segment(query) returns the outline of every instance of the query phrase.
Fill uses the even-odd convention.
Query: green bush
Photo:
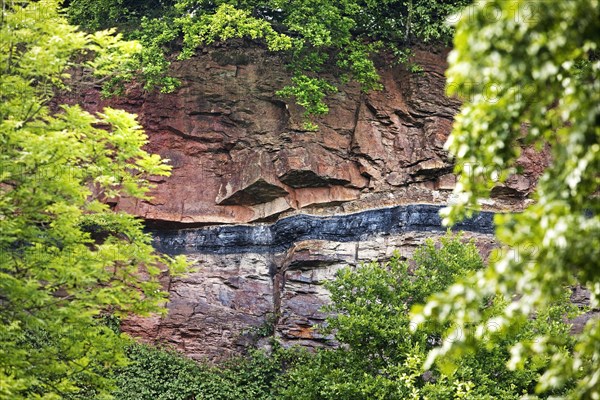
[[[482,399],[516,399],[525,394],[533,393],[540,374],[548,364],[548,359],[538,359],[515,371],[508,370],[506,364],[510,357],[506,346],[487,347],[482,345],[474,351],[464,353],[458,358],[439,363],[428,371],[421,370],[429,350],[440,345],[442,335],[450,326],[425,325],[415,332],[410,322],[408,311],[412,305],[424,302],[430,295],[447,288],[458,279],[483,268],[484,264],[473,242],[464,243],[459,236],[448,235],[442,238],[438,246],[431,239],[416,251],[412,262],[405,262],[396,254],[388,263],[371,262],[354,270],[347,268],[339,271],[335,280],[328,285],[333,303],[328,308],[334,315],[328,319],[325,331],[334,335],[341,345],[337,350],[322,350],[302,364],[297,364],[286,372],[286,386],[280,388],[280,397],[288,399],[396,399],[418,398],[447,400],[455,398]],[[537,318],[525,321],[516,331],[504,333],[503,341],[508,344],[521,340],[532,340],[539,332],[546,332],[561,340],[566,346],[570,346],[569,325],[561,321],[568,309],[568,292],[562,302],[538,313]],[[488,299],[480,305],[483,312],[494,315],[505,302],[501,299]],[[489,325],[489,336],[500,335]]]
[[[247,356],[230,360],[217,367],[204,363],[198,363],[173,350],[138,344],[129,349],[130,364],[116,372],[116,382],[118,389],[113,395],[119,400],[187,400],[191,399],[204,400],[232,400],[249,399],[266,400],[275,398],[272,394],[274,384],[281,373],[289,353],[277,348],[270,356],[260,351],[253,351]]]

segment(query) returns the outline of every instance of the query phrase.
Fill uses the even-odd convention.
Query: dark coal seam
[[[447,228],[443,226],[439,211],[443,206],[416,204],[363,211],[357,213],[325,217],[302,214],[288,217],[269,225],[223,225],[199,228],[174,230],[152,230],[153,244],[158,251],[171,255],[182,254],[203,254],[282,253],[298,242],[306,240],[320,240],[340,242],[362,241],[371,237],[410,232],[444,232]],[[482,212],[455,225],[451,230],[488,234],[494,234],[493,212]]]

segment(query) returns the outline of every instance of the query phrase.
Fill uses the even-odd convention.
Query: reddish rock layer
[[[331,112],[317,120],[319,132],[304,132],[302,110],[289,99],[278,98],[274,93],[289,81],[289,75],[280,59],[259,48],[230,46],[206,49],[191,59],[173,64],[172,74],[181,79],[182,87],[172,94],[146,93],[134,86],[120,99],[100,100],[97,90],[75,90],[79,96],[68,99],[93,112],[108,104],[137,113],[150,138],[147,149],[169,159],[174,171],[169,179],[158,179],[151,202],[131,202],[121,198],[118,206],[150,220],[180,224],[244,223],[275,219],[281,215],[302,211],[332,213],[418,202],[445,203],[455,183],[451,164],[443,147],[460,103],[444,95],[445,52],[434,53],[416,50],[414,61],[423,68],[423,73],[412,73],[400,66],[383,66],[379,69],[384,90],[363,94],[356,85],[346,85],[328,99]],[[526,150],[521,159],[526,171],[493,191],[496,201],[492,209],[520,208],[523,197],[530,193],[539,173],[548,162],[547,154]]]

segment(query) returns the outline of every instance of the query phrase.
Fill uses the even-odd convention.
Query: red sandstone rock
[[[245,223],[278,216],[305,207],[327,207],[342,202],[353,208],[378,206],[361,200],[378,193],[385,195],[397,192],[398,188],[424,184],[431,190],[449,190],[453,184],[447,176],[452,168],[442,147],[451,129],[452,119],[460,105],[457,100],[445,97],[445,52],[433,53],[416,49],[413,61],[423,67],[423,73],[412,73],[400,66],[380,69],[383,90],[364,95],[356,85],[347,85],[329,99],[330,113],[318,120],[319,132],[303,132],[303,110],[292,102],[274,95],[288,81],[289,75],[280,59],[259,48],[232,46],[208,48],[192,59],[173,63],[172,73],[183,81],[181,88],[172,94],[146,93],[136,86],[130,87],[123,98],[102,100],[96,90],[84,90],[68,101],[80,103],[88,110],[95,111],[106,105],[121,107],[138,114],[149,136],[147,149],[169,159],[174,168],[170,178],[158,181],[153,200],[146,202],[130,202],[121,198],[118,208],[133,212],[149,220],[180,224]],[[547,152],[538,153],[527,148],[519,160],[526,170],[521,176],[515,176],[492,193],[498,203],[528,195],[548,160]],[[422,197],[407,191],[403,202],[420,201]],[[433,193],[430,199],[446,200]]]

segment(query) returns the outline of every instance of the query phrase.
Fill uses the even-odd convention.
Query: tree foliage
[[[401,261],[397,254],[387,263],[372,262],[355,269],[342,269],[330,285],[332,305],[328,309],[334,313],[328,320],[326,331],[333,334],[341,346],[335,350],[322,350],[304,362],[297,364],[285,374],[286,386],[280,390],[282,397],[292,399],[478,399],[519,399],[522,395],[533,393],[538,378],[548,365],[548,358],[538,358],[527,363],[521,371],[511,371],[505,366],[511,355],[505,347],[482,345],[461,356],[455,364],[449,363],[423,371],[422,366],[430,349],[442,343],[441,334],[449,325],[428,324],[415,331],[411,330],[409,311],[412,305],[421,303],[432,294],[447,288],[458,279],[483,268],[483,263],[474,243],[462,243],[460,237],[448,235],[437,245],[431,240],[417,250],[413,258],[414,264]],[[561,320],[569,309],[567,292],[563,298],[544,310],[540,310],[536,319],[526,321],[504,339],[504,344],[513,343],[523,338],[533,338],[539,332],[549,333],[569,347],[569,325]],[[500,298],[481,300],[477,311],[493,316],[506,303]],[[495,325],[486,326],[488,336],[494,335]],[[458,335],[445,341],[462,340]]]
[[[128,354],[131,360],[130,364],[118,370],[116,374],[117,389],[113,394],[117,400],[186,400],[190,399],[231,400],[247,399],[266,400],[275,399],[274,389],[285,381],[280,380],[284,364],[290,362],[295,353],[277,348],[269,355],[259,351],[253,351],[247,356],[232,359],[217,367],[196,362],[172,350],[141,345],[128,347]]]
[[[550,147],[552,162],[539,181],[533,204],[521,213],[496,216],[497,236],[506,246],[498,251],[489,267],[432,299],[425,308],[416,309],[414,321],[452,321],[476,339],[471,343],[464,340],[448,343],[433,355],[458,353],[462,350],[480,344],[483,337],[480,328],[490,321],[478,309],[480,301],[487,296],[500,295],[513,299],[493,321],[506,334],[541,307],[563,295],[566,286],[581,283],[592,292],[591,307],[598,308],[600,295],[600,204],[598,200],[600,176],[600,63],[598,57],[600,38],[600,3],[596,0],[575,0],[554,2],[534,2],[490,1],[471,8],[459,20],[448,72],[450,93],[462,96],[466,100],[446,146],[455,157],[460,178],[456,190],[457,202],[446,211],[447,221],[452,223],[480,206],[479,200],[488,196],[490,188],[514,172],[521,145]],[[578,388],[571,398],[600,399],[600,323],[596,318],[589,321],[580,335],[573,354],[565,351],[561,342],[551,335],[540,334],[536,341],[523,340],[512,348],[511,368],[520,368],[528,357],[551,357],[551,366],[541,379],[538,391],[561,387],[571,378],[579,379]]]
[[[121,20],[131,14],[136,21],[141,21],[141,28],[131,34],[142,41],[144,48],[140,60],[147,88],[158,86],[165,91],[173,91],[179,82],[165,76],[169,64],[167,54],[178,52],[178,59],[191,58],[199,46],[235,38],[263,41],[270,51],[279,52],[286,58],[294,76],[290,85],[277,93],[282,96],[293,97],[305,108],[307,116],[323,114],[329,111],[324,100],[338,82],[331,75],[338,77],[340,81],[355,80],[365,90],[380,89],[379,77],[374,62],[374,56],[384,50],[394,53],[403,62],[407,62],[410,52],[407,46],[415,42],[449,42],[453,30],[444,23],[445,18],[458,10],[471,0],[390,0],[382,1],[360,0],[327,1],[299,0],[288,1],[272,0],[235,1],[177,0],[169,7],[172,2],[161,1],[161,16],[150,13],[140,18],[138,10],[144,7],[121,0],[102,0],[103,8],[91,0],[74,0],[67,10],[74,22],[88,28],[115,26],[117,13],[111,10],[122,9]],[[182,49],[172,45],[177,38],[182,38]]]
[[[175,274],[186,265],[182,259],[172,260],[155,254],[140,221],[125,213],[113,212],[103,200],[123,196],[146,199],[150,186],[146,179],[149,175],[168,175],[169,167],[157,156],[141,150],[147,139],[134,116],[123,111],[107,108],[97,115],[89,114],[77,106],[49,106],[56,89],[66,89],[70,69],[78,65],[91,70],[101,79],[119,73],[139,48],[139,43],[124,41],[107,31],[90,34],[79,32],[59,14],[57,1],[46,0],[37,2],[3,2],[0,29],[0,240],[0,399],[60,399],[88,391],[103,399],[112,387],[107,371],[124,360],[124,337],[114,332],[104,321],[106,316],[157,311],[167,298],[157,279],[161,264],[170,266]]]
[[[135,29],[139,24],[143,17],[160,17],[170,9],[174,4],[174,0],[96,0],[92,1],[86,0],[66,0],[64,6],[68,6],[69,18],[89,30],[93,31],[117,27],[124,30]]]

